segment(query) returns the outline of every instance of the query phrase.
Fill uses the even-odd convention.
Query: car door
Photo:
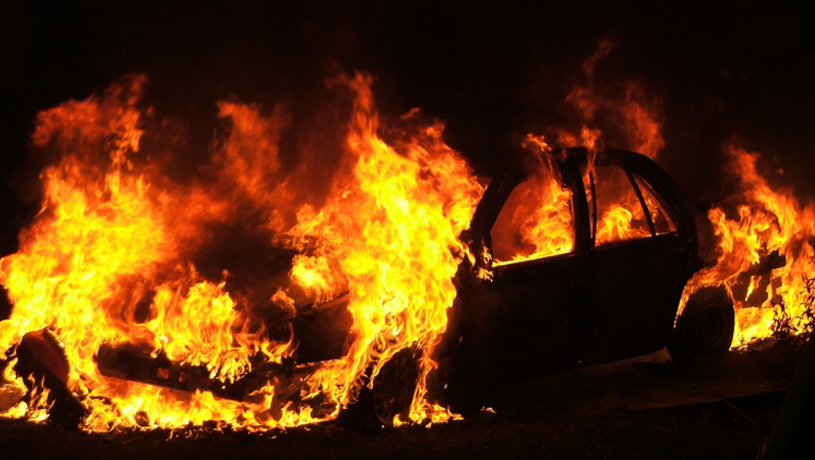
[[[660,204],[665,202],[644,179],[622,165],[613,163],[599,166],[587,175],[589,207],[592,211],[592,235],[595,247],[591,250],[592,265],[591,290],[593,298],[595,342],[589,355],[592,362],[605,362],[652,352],[665,345],[687,275],[687,267],[691,249],[689,239],[677,230],[677,225]]]
[[[590,275],[588,255],[578,249],[586,245],[578,235],[587,235],[584,193],[581,188],[576,195],[551,164],[547,165],[514,188],[504,202],[489,232],[489,249],[492,256],[492,280],[481,284],[481,289],[466,289],[469,295],[462,310],[469,333],[464,335],[460,346],[467,358],[457,360],[474,379],[488,380],[492,379],[515,380],[553,372],[578,365],[579,358],[575,344],[580,334],[577,321]]]

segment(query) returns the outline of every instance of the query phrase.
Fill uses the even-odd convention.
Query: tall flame
[[[647,91],[639,80],[631,78],[623,79],[602,79],[596,77],[597,67],[619,44],[611,40],[605,39],[599,42],[597,50],[582,65],[583,81],[573,87],[565,99],[579,114],[583,122],[579,133],[562,129],[558,134],[558,141],[566,145],[583,145],[593,150],[599,147],[598,142],[602,141],[619,148],[626,148],[654,158],[665,145],[661,130],[662,98]]]
[[[730,218],[722,207],[712,208],[708,213],[720,242],[720,254],[717,265],[699,272],[686,287],[683,302],[693,292],[701,287],[711,285],[724,285],[732,296],[736,310],[736,332],[732,346],[740,346],[759,338],[769,337],[778,330],[778,321],[786,321],[791,333],[799,333],[812,326],[812,279],[815,274],[815,251],[812,244],[815,233],[815,203],[801,204],[790,189],[773,190],[757,170],[758,153],[750,153],[737,144],[733,143],[726,148],[730,160],[726,171],[740,181],[741,193],[735,197],[736,216]],[[785,257],[785,264],[779,268],[761,267],[774,252]]]
[[[377,137],[378,119],[374,112],[369,77],[358,74],[354,78],[339,80],[356,91],[352,122],[347,141],[349,151],[356,159],[350,184],[346,177],[335,181],[324,208],[317,214],[299,222],[291,232],[299,236],[316,235],[331,245],[316,255],[296,259],[295,270],[315,265],[314,258],[332,258],[336,260],[346,278],[351,297],[349,309],[354,318],[354,332],[357,338],[344,359],[322,369],[313,377],[313,382],[326,392],[334,392],[343,404],[348,403],[349,391],[370,363],[374,361],[373,377],[389,358],[402,349],[414,347],[424,350],[422,365],[423,380],[436,364],[429,358],[446,327],[446,310],[457,296],[452,280],[466,248],[457,237],[467,226],[483,189],[470,174],[467,164],[441,140],[442,126],[438,124],[427,126],[411,136],[390,146]],[[417,421],[433,415],[444,417],[444,410],[423,401],[424,385],[419,385],[410,416]],[[331,286],[330,277],[315,276],[310,283]],[[332,286],[337,293],[345,286]]]
[[[532,153],[532,164],[528,167],[530,177],[516,188],[507,200],[492,229],[493,255],[497,265],[568,253],[573,249],[574,238],[572,229],[571,192],[561,187],[551,155],[551,148],[543,137],[529,134],[522,145]]]
[[[725,149],[730,160],[726,171],[740,181],[740,193],[726,198],[735,211],[729,218],[723,207],[715,207],[707,212],[719,241],[719,256],[716,265],[700,271],[688,282],[680,304],[680,311],[692,293],[704,286],[725,286],[733,299],[736,312],[736,329],[732,346],[737,347],[778,332],[780,327],[788,333],[799,333],[813,326],[813,305],[815,297],[815,203],[802,204],[789,189],[773,190],[755,168],[759,153],[749,153],[735,143]],[[594,172],[593,154],[605,144],[630,149],[655,159],[664,145],[661,129],[662,98],[649,94],[636,79],[601,80],[595,77],[599,64],[618,46],[614,41],[601,40],[595,53],[582,64],[584,80],[572,89],[565,100],[575,109],[583,123],[577,131],[559,129],[554,137],[562,146],[587,146],[590,156],[584,179],[589,199],[593,199],[588,174]],[[497,262],[525,260],[571,252],[571,196],[560,188],[556,177],[550,174],[542,179],[534,176],[514,191],[493,228],[493,244]],[[645,221],[644,213],[625,176],[607,181],[608,190],[597,190],[599,204],[595,238],[598,245],[651,236],[649,230],[632,224]],[[536,155],[552,151],[543,136],[529,134],[524,145]],[[644,198],[651,214],[656,219],[662,211],[649,193]],[[532,227],[546,230],[537,234],[529,231],[515,236],[509,229],[527,229]],[[777,269],[771,264],[773,258],[787,262]]]
[[[261,106],[230,101],[218,102],[218,114],[228,129],[213,145],[211,157],[192,180],[170,180],[162,153],[143,146],[145,137],[159,138],[151,109],[142,110],[143,76],[128,77],[99,95],[40,112],[32,139],[35,150],[57,152],[60,161],[42,171],[43,203],[32,225],[20,234],[20,251],[0,260],[0,280],[14,306],[10,319],[0,322],[0,350],[13,350],[27,332],[47,329],[61,341],[70,367],[67,386],[89,412],[82,427],[96,432],[128,427],[183,427],[217,419],[224,426],[256,430],[299,425],[333,418],[357,397],[363,384],[376,385],[378,372],[401,350],[416,351],[420,378],[409,412],[393,421],[442,421],[456,415],[427,399],[426,376],[437,366],[431,357],[447,326],[447,312],[457,295],[453,278],[468,249],[458,237],[468,226],[483,189],[461,156],[442,141],[443,124],[424,122],[416,109],[400,119],[401,129],[380,126],[367,74],[332,78],[329,87],[350,93],[352,107],[340,139],[331,152],[310,146],[299,152],[281,152],[282,137],[293,121],[282,104],[267,112]],[[735,145],[728,147],[729,172],[741,181],[739,201],[707,212],[721,243],[718,263],[697,273],[686,286],[683,302],[699,287],[724,284],[738,309],[735,347],[782,329],[795,334],[811,326],[815,264],[815,204],[801,205],[790,190],[773,190],[756,170],[757,155]],[[341,357],[310,364],[308,375],[293,390],[272,379],[253,391],[248,401],[224,400],[206,391],[190,393],[103,376],[96,365],[100,346],[130,344],[186,365],[204,367],[214,380],[233,383],[261,366],[290,362],[300,346],[293,327],[271,328],[263,318],[271,311],[288,319],[298,314],[299,302],[326,303],[346,296],[352,325]],[[532,152],[529,179],[514,190],[492,229],[493,253],[497,265],[567,253],[573,250],[572,192],[561,187],[547,138],[529,134],[522,144]],[[583,64],[586,79],[567,98],[583,120],[578,131],[561,131],[554,137],[560,145],[586,145],[592,155],[608,142],[654,157],[662,149],[660,99],[648,95],[634,79],[605,84],[594,78],[598,63],[615,48],[612,42],[601,42],[598,52]],[[595,192],[610,199],[597,206],[597,245],[650,236],[637,196],[611,180],[609,189]],[[292,255],[284,276],[264,276],[242,269],[232,238],[239,238]],[[48,391],[33,395],[26,403],[10,404],[27,386],[7,369],[0,393],[2,415],[42,420],[47,415]],[[206,263],[209,253],[223,254],[228,266]],[[651,195],[643,197],[653,217],[659,212]],[[294,153],[301,161],[292,167],[280,154]],[[584,180],[591,181],[595,166],[589,163]]]
[[[229,426],[257,429],[296,425],[336,416],[340,409],[352,401],[369,368],[374,373],[399,350],[410,347],[421,350],[422,383],[434,364],[430,356],[446,326],[446,311],[457,294],[451,280],[466,249],[457,236],[467,225],[483,190],[459,155],[441,141],[442,124],[420,124],[414,112],[404,122],[416,125],[390,145],[381,139],[368,76],[359,74],[334,80],[331,84],[351,89],[354,103],[342,159],[322,208],[290,202],[304,177],[286,177],[278,157],[280,134],[291,124],[283,108],[279,107],[266,116],[258,106],[219,102],[219,116],[231,120],[230,134],[215,150],[201,177],[188,184],[174,183],[163,174],[159,153],[142,151],[140,143],[150,113],[138,109],[145,77],[132,77],[85,101],[70,101],[40,114],[32,142],[39,149],[59,151],[62,160],[43,171],[44,203],[32,226],[21,233],[21,251],[0,260],[0,279],[14,305],[11,318],[0,323],[0,349],[14,347],[27,332],[48,328],[63,344],[70,367],[68,386],[90,412],[83,427],[97,432],[122,427],[180,427],[216,419]],[[272,243],[282,237],[295,246],[309,249],[296,256],[289,276],[292,288],[304,289],[309,297],[320,302],[348,290],[353,321],[352,340],[343,359],[324,362],[307,381],[306,396],[322,395],[329,409],[315,413],[312,406],[276,402],[272,383],[256,391],[256,402],[237,402],[217,398],[206,391],[184,396],[173,390],[101,376],[93,359],[102,344],[134,343],[162,352],[173,361],[207,366],[213,378],[230,382],[248,373],[261,355],[264,362],[278,362],[296,352],[296,340],[267,333],[258,323],[250,295],[236,294],[227,288],[235,275],[225,272],[219,280],[200,272],[194,261],[199,250],[213,244],[219,226],[237,222],[261,222],[255,231]],[[410,415],[413,420],[447,419],[451,413],[426,401],[424,384],[418,387]],[[287,288],[277,288],[270,302],[294,308]],[[29,413],[42,407],[32,400]],[[295,170],[305,175],[313,165]],[[17,407],[6,415],[21,414]]]

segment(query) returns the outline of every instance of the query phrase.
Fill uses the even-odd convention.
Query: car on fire
[[[715,264],[717,244],[709,219],[669,175],[645,155],[618,149],[605,149],[594,156],[581,147],[562,150],[550,166],[559,186],[567,193],[563,233],[568,241],[553,253],[510,259],[507,246],[518,246],[518,234],[507,239],[507,226],[512,231],[518,215],[528,220],[529,214],[507,211],[513,196],[526,186],[539,187],[529,166],[511,168],[490,183],[464,236],[477,260],[462,262],[457,275],[458,298],[449,313],[448,329],[435,357],[441,366],[434,377],[436,396],[460,410],[472,402],[465,395],[475,389],[539,377],[576,368],[615,361],[651,353],[667,346],[673,360],[680,363],[723,354],[730,348],[734,331],[734,307],[724,287],[703,287],[689,296],[679,318],[677,314],[686,284],[699,269]],[[406,371],[411,361],[407,353],[385,367],[372,391],[386,394],[373,399],[372,409],[384,424],[410,403],[395,396],[412,390]],[[608,236],[600,219],[619,210],[621,204],[628,209],[630,232]],[[552,218],[552,214],[542,213],[540,218]]]
[[[700,288],[688,298],[680,317],[676,316],[686,284],[698,270],[716,263],[716,240],[709,219],[669,175],[648,157],[631,151],[606,149],[593,156],[586,149],[574,148],[562,152],[556,164],[558,183],[569,194],[568,252],[494,264],[504,250],[495,240],[509,201],[531,176],[524,168],[515,168],[492,182],[474,214],[467,238],[474,254],[487,254],[475,264],[490,264],[491,280],[471,276],[473,267],[463,267],[459,272],[459,300],[450,315],[450,322],[440,354],[450,401],[474,386],[538,377],[570,369],[615,361],[654,352],[666,346],[674,360],[682,363],[701,357],[722,354],[730,348],[734,329],[734,307],[724,287]],[[631,228],[627,234],[609,235],[610,218],[620,207],[627,208]]]
[[[678,319],[677,314],[687,283],[697,271],[716,262],[716,242],[707,217],[657,163],[639,153],[611,148],[591,153],[585,148],[568,148],[551,153],[544,162],[520,163],[492,179],[476,209],[468,230],[461,236],[474,258],[464,258],[454,279],[459,294],[448,314],[448,328],[433,357],[440,367],[428,377],[432,395],[457,410],[468,401],[463,395],[476,388],[543,376],[571,369],[644,355],[666,347],[677,363],[726,352],[731,344],[734,327],[734,308],[725,288],[704,287],[689,296]],[[173,363],[160,353],[135,345],[102,345],[97,354],[97,366],[103,375],[189,391],[205,390],[225,399],[251,400],[254,391],[273,380],[277,405],[300,399],[302,381],[324,361],[342,357],[352,321],[346,308],[348,293],[326,303],[302,302],[287,311],[268,309],[262,319],[270,335],[280,332],[282,340],[291,331],[298,341],[297,354],[279,363],[254,363],[252,373],[232,383],[213,380],[205,366]],[[366,419],[378,424],[392,424],[395,416],[409,410],[419,375],[419,350],[405,349],[386,362],[371,384],[363,387],[356,403],[340,414],[347,419]],[[545,212],[515,206],[517,196],[538,188],[544,183],[554,183],[561,207]],[[536,224],[535,219],[558,225],[545,227],[544,236],[554,242],[547,248],[534,247],[516,231]],[[267,258],[275,260],[276,278],[283,279],[297,251],[273,248]],[[64,366],[46,365],[44,372],[65,380]],[[28,337],[28,349],[42,348],[43,339]]]

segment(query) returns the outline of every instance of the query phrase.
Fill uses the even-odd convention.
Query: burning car
[[[228,121],[227,135],[217,141],[200,178],[173,181],[150,155],[140,155],[140,138],[149,131],[138,103],[143,76],[112,86],[103,96],[69,102],[40,114],[32,145],[61,153],[60,162],[43,171],[44,204],[34,223],[21,234],[21,250],[0,262],[0,278],[14,306],[12,317],[0,323],[0,344],[8,350],[1,412],[31,418],[63,412],[89,430],[199,426],[208,421],[253,430],[308,424],[343,416],[394,424],[453,418],[458,396],[475,386],[528,378],[647,353],[666,346],[677,361],[722,353],[730,347],[734,328],[734,304],[751,325],[773,319],[766,294],[778,287],[778,278],[764,276],[793,256],[793,264],[807,264],[809,247],[782,238],[748,249],[723,262],[717,238],[750,221],[732,222],[721,212],[703,213],[651,159],[627,150],[549,147],[541,137],[526,137],[524,154],[485,188],[460,155],[441,140],[443,125],[417,122],[413,112],[402,119],[417,125],[381,139],[367,76],[359,74],[330,82],[352,90],[352,115],[338,135],[343,140],[323,194],[303,204],[314,186],[315,167],[307,162],[282,173],[277,147],[288,122],[282,109],[265,115],[256,105],[219,102],[219,116]],[[799,267],[784,273],[784,280],[798,280]],[[153,140],[152,150],[161,151],[167,139]],[[324,163],[327,157],[314,155],[311,162]]]
[[[717,243],[710,220],[670,177],[648,157],[630,151],[609,149],[592,154],[585,148],[570,148],[509,171],[492,181],[475,211],[466,239],[475,258],[462,264],[457,275],[458,295],[442,345],[436,353],[441,368],[436,377],[438,394],[446,394],[448,403],[467,405],[466,393],[481,386],[493,386],[650,353],[667,346],[674,360],[682,363],[725,353],[730,348],[734,333],[734,306],[724,286],[700,288],[685,300],[681,315],[677,316],[686,285],[698,270],[715,265]],[[393,417],[393,412],[376,408],[383,423]],[[777,260],[770,270],[785,263]]]
[[[686,284],[698,270],[716,263],[716,242],[711,223],[677,184],[649,158],[630,151],[607,149],[591,156],[586,149],[567,149],[557,161],[543,162],[544,170],[525,173],[518,169],[493,182],[476,210],[468,236],[475,253],[483,255],[473,265],[482,278],[470,276],[465,268],[460,273],[460,297],[452,316],[444,347],[449,353],[449,385],[451,394],[479,382],[516,380],[651,353],[667,345],[674,360],[681,361],[723,353],[730,348],[734,327],[734,306],[723,286],[703,288],[691,295],[677,320],[677,313]],[[542,229],[547,239],[529,237]],[[530,194],[540,194],[545,189],[541,200],[530,200]],[[543,213],[528,206],[549,207]]]
[[[676,361],[727,352],[734,332],[734,308],[725,288],[704,288],[692,295],[675,325],[681,297],[687,281],[700,269],[714,263],[712,225],[672,179],[650,159],[634,152],[608,149],[591,156],[586,149],[572,148],[539,159],[538,166],[516,167],[492,181],[475,212],[465,238],[474,257],[461,264],[456,280],[459,296],[449,314],[451,322],[435,357],[442,365],[433,380],[446,383],[450,402],[473,386],[518,380],[649,353],[667,345]],[[322,304],[304,298],[287,310],[270,305],[261,310],[267,331],[291,331],[298,342],[297,353],[280,363],[256,363],[252,372],[233,382],[214,379],[205,366],[174,363],[164,354],[157,354],[148,346],[103,344],[97,352],[98,369],[106,376],[187,391],[207,391],[221,398],[248,400],[261,388],[273,381],[278,405],[312,403],[302,399],[303,384],[321,361],[341,358],[351,327],[347,293]],[[376,418],[376,423],[392,423],[409,410],[420,374],[420,352],[406,348],[385,364],[347,416]],[[270,273],[282,280],[297,252],[275,248],[279,273]],[[547,225],[545,246],[529,244],[522,233],[539,224]],[[545,191],[544,200],[556,205],[544,213],[522,208],[540,202],[529,195]]]

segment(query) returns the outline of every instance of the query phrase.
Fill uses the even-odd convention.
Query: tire
[[[360,391],[357,401],[342,412],[337,420],[339,424],[349,429],[365,432],[380,428],[394,426],[394,418],[398,415],[401,422],[407,422],[409,410],[418,384],[420,369],[419,359],[420,352],[413,349],[404,349],[393,356],[381,369],[379,373],[374,379],[372,389],[365,385]]]
[[[711,357],[722,356],[730,349],[733,337],[735,324],[735,314],[732,301],[723,287],[705,287],[691,295],[683,311],[677,320],[668,344],[668,352],[676,364],[687,364]]]

